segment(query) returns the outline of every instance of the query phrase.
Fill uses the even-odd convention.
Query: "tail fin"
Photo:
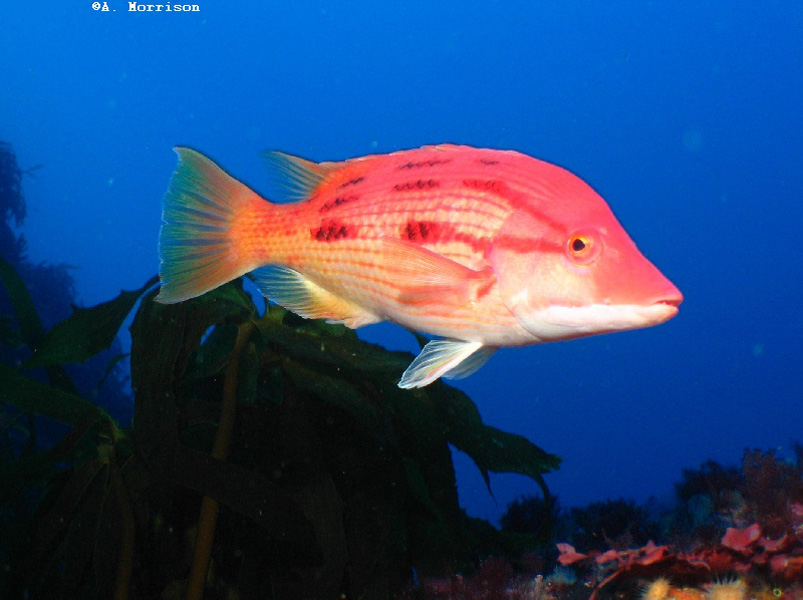
[[[253,269],[255,265],[247,264],[237,256],[230,234],[231,222],[238,209],[253,199],[255,195],[248,187],[228,175],[213,162],[192,149],[176,147],[179,163],[172,177],[163,201],[163,220],[159,241],[161,290],[156,300],[163,303],[175,303],[201,295]]]

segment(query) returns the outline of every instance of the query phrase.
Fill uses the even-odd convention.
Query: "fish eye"
[[[567,254],[573,263],[583,265],[591,264],[599,255],[601,250],[601,245],[591,234],[584,232],[572,234],[568,240],[566,248]]]

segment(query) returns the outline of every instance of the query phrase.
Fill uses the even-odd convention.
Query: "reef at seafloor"
[[[546,522],[555,530],[554,550],[529,553],[512,562],[500,556],[488,557],[475,572],[458,572],[426,580],[405,592],[404,599],[608,600],[638,598],[646,600],[803,600],[803,446],[794,443],[788,456],[780,456],[774,451],[745,450],[740,466],[723,466],[709,459],[698,469],[685,469],[682,480],[675,486],[676,498],[672,506],[640,505],[624,500],[608,500],[565,511],[558,510],[554,497],[549,504],[536,497],[522,498],[511,503],[501,521],[504,528],[522,532],[542,530]]]

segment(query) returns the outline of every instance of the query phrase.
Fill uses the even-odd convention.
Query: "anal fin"
[[[428,342],[421,352],[407,368],[398,384],[400,388],[406,389],[425,386],[442,377],[459,379],[470,375],[482,366],[498,348],[491,346],[485,346],[480,342],[473,342],[451,339],[436,339]]]
[[[357,305],[334,294],[310,280],[301,273],[289,267],[274,265],[269,265],[252,271],[261,293],[271,300],[305,318],[314,319],[325,319],[329,322],[345,324],[348,328],[356,328],[380,321],[379,317]]]

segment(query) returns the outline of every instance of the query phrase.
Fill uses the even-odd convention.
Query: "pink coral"
[[[558,561],[562,566],[566,566],[587,558],[587,554],[578,553],[572,545],[565,543],[558,543],[556,546],[560,553]]]
[[[740,529],[729,527],[721,540],[721,544],[726,547],[746,555],[752,551],[750,547],[758,540],[761,535],[761,526],[756,523],[748,527]]]

